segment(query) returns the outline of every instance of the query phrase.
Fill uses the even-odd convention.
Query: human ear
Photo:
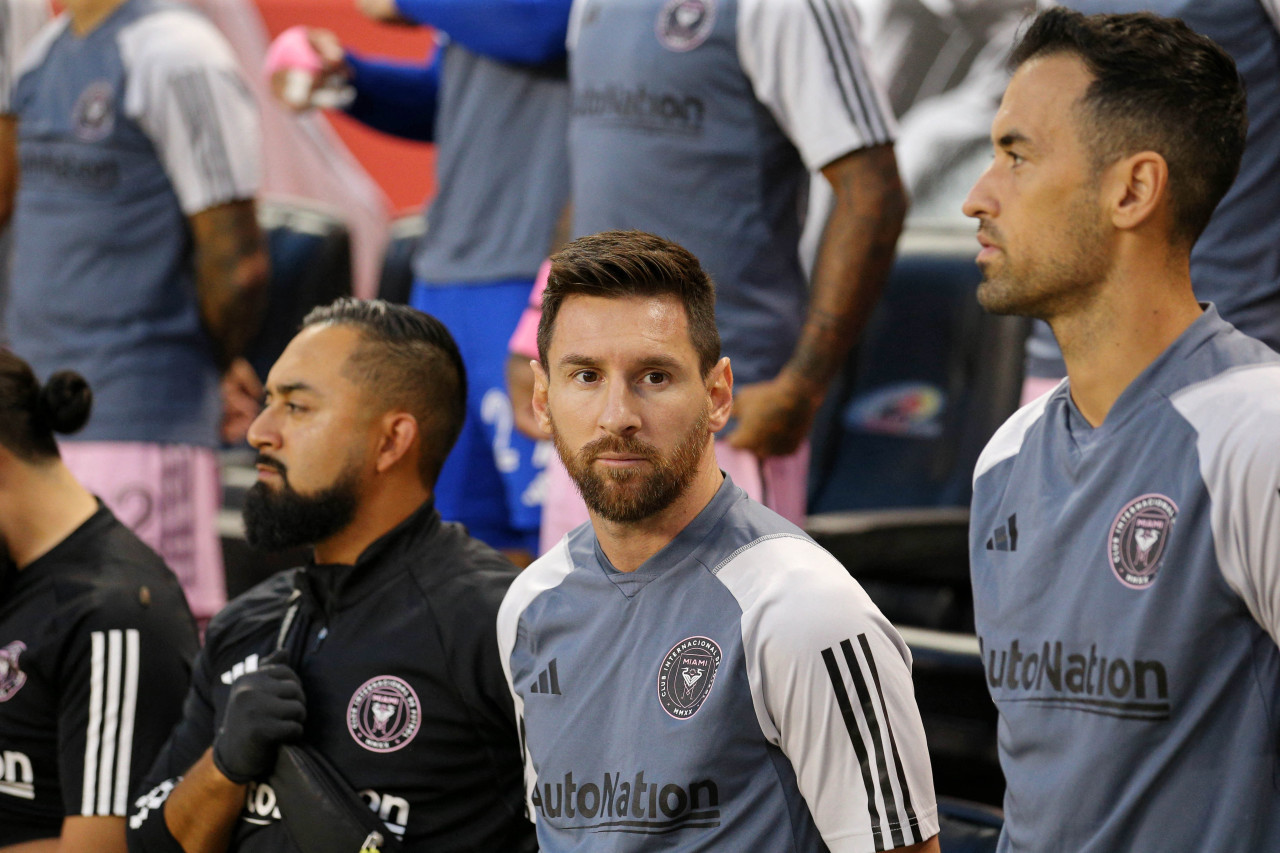
[[[534,384],[531,402],[535,418],[540,428],[548,434],[551,430],[551,419],[548,409],[548,389],[549,379],[546,371],[538,360],[531,360],[530,365],[534,375]]]
[[[708,374],[707,381],[707,388],[711,403],[710,426],[712,432],[717,432],[723,428],[728,421],[732,408],[733,377],[730,360],[727,356],[721,358]]]
[[[408,413],[401,410],[385,413],[381,420],[380,440],[374,467],[378,473],[383,473],[390,469],[406,455],[420,432],[416,418]],[[426,448],[419,451],[426,452]]]
[[[1121,159],[1108,170],[1112,186],[1110,215],[1116,229],[1132,230],[1149,221],[1158,211],[1168,206],[1168,187],[1169,177],[1168,164],[1161,154],[1151,151],[1143,151]]]

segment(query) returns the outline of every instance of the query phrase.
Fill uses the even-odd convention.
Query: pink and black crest
[[[21,654],[28,647],[21,641],[14,641],[0,649],[0,702],[6,701],[14,696],[26,682],[26,674],[22,672],[19,666],[19,658]]]
[[[683,640],[675,645],[665,657],[661,665],[658,683],[658,698],[665,711],[675,719],[687,719],[698,711],[710,693],[721,658],[721,650],[717,643],[707,637],[695,636]]]
[[[349,704],[347,716],[349,730],[353,738],[363,747],[373,752],[392,752],[403,748],[415,737],[420,726],[420,706],[416,693],[408,683],[395,676],[383,675],[369,680],[356,691]]]
[[[1110,565],[1118,580],[1127,587],[1134,589],[1145,589],[1153,583],[1166,550],[1178,509],[1171,499],[1161,494],[1146,494],[1131,501],[1119,512],[1112,524],[1109,535],[1108,550]]]
[[[668,0],[660,10],[655,26],[657,38],[664,47],[675,52],[685,52],[700,46],[710,35],[716,16],[715,0]]]
[[[114,90],[111,84],[105,81],[97,81],[86,87],[77,100],[73,110],[73,126],[76,137],[85,142],[96,142],[107,137],[113,131],[115,119]]]

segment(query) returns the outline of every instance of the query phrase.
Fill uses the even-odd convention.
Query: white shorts
[[[213,449],[195,446],[133,442],[66,442],[60,443],[60,454],[73,475],[90,491],[99,497],[118,518],[162,557],[179,579],[194,617],[202,626],[226,604],[225,573],[216,519],[222,498],[217,458]]]
[[[794,454],[761,460],[751,452],[731,447],[718,440],[715,444],[715,454],[720,468],[753,499],[762,503],[796,525],[803,527],[806,517],[807,487],[810,447],[806,440]],[[590,519],[585,504],[557,454],[553,454],[545,469],[545,489],[539,540],[539,553],[545,553],[570,531]]]

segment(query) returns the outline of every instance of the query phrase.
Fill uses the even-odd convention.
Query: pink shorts
[[[715,451],[720,468],[753,499],[762,503],[796,525],[803,527],[806,516],[807,484],[810,450],[807,440],[794,454],[761,460],[751,452],[731,447],[717,440]],[[590,519],[586,507],[558,455],[553,453],[545,469],[545,487],[538,553],[545,553],[570,531]]]
[[[226,604],[225,574],[216,520],[221,502],[219,469],[216,454],[209,447],[133,442],[65,442],[60,445],[61,456],[70,470],[87,489],[101,498],[110,510],[163,558],[177,576],[185,592],[193,615],[202,625]]]

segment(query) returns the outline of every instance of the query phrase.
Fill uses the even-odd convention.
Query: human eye
[[[1016,167],[1022,164],[1026,159],[1019,153],[1010,149],[1006,149],[1004,152],[1012,166]]]
[[[578,382],[582,384],[595,384],[599,379],[599,375],[597,371],[589,369],[580,369],[573,374],[573,378]]]
[[[307,407],[296,402],[290,401],[284,402],[284,407],[287,412],[295,415],[304,413],[308,411]]]
[[[642,384],[653,386],[657,386],[666,383],[669,378],[667,374],[661,371],[647,371],[642,378]]]

